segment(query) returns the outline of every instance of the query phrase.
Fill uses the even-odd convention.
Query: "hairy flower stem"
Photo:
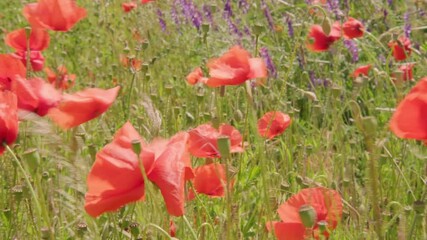
[[[43,208],[39,201],[38,195],[33,187],[25,169],[13,151],[7,144],[3,143],[3,145],[6,149],[12,156],[12,158],[24,177],[24,179],[30,191],[35,203],[37,211],[38,214],[43,218],[45,226],[47,226],[50,228],[50,224],[49,217],[47,213],[47,210]],[[49,229],[49,234],[51,240],[55,239],[54,232]],[[39,232],[41,231],[36,231]]]
[[[375,149],[374,137],[371,135],[369,136],[365,136],[366,149],[368,152],[368,171],[370,184],[370,188],[371,194],[370,194],[373,211],[374,217],[375,230],[377,234],[378,239],[383,239],[382,228],[382,222],[381,211],[379,203],[380,199],[378,198],[379,194],[378,169],[377,162],[379,158],[377,151]]]

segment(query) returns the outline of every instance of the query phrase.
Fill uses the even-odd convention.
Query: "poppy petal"
[[[248,76],[249,79],[256,78],[263,78],[267,77],[267,68],[265,62],[262,58],[250,58],[249,61],[250,68],[250,72]]]
[[[29,47],[29,49],[33,51],[42,51],[46,49],[49,45],[50,39],[49,33],[45,29],[37,28],[33,28],[32,27],[29,40],[27,37],[26,29],[19,29],[9,33],[6,37],[5,41],[7,45],[13,48],[17,51],[27,51]],[[29,44],[27,49],[27,39]]]
[[[425,121],[427,118],[427,76],[418,82],[404,99],[401,101],[391,119],[390,125],[391,129],[397,136],[401,138],[405,138],[423,140],[427,140],[427,125]]]
[[[156,158],[154,167],[147,175],[148,179],[156,184],[160,189],[166,204],[167,209],[169,213],[174,216],[180,216],[184,214],[185,192],[185,182],[186,168],[189,163],[189,158],[187,151],[188,133],[183,132],[176,135],[170,139],[161,155]]]
[[[18,127],[17,104],[17,96],[13,93],[9,91],[0,91],[0,143],[4,143],[8,145],[12,144],[17,139],[18,131]],[[0,156],[4,152],[5,148],[2,144],[0,144]]]
[[[49,111],[48,116],[63,129],[68,129],[74,127],[91,120],[99,116],[109,108],[115,100],[118,94],[120,87],[118,86],[114,88],[106,90],[94,88],[88,89],[71,95],[65,94],[62,100],[56,108],[53,108]]]
[[[85,197],[85,209],[88,214],[94,217],[98,216],[103,213],[109,211],[115,211],[126,204],[140,200],[144,200],[145,192],[143,177],[139,166],[140,164],[139,159],[132,148],[132,141],[141,138],[132,125],[128,122],[120,129],[116,133],[112,142],[106,146],[97,153],[95,162],[87,178],[88,191]],[[154,154],[144,150],[140,157],[144,160],[144,166],[152,164],[154,160]]]
[[[284,223],[301,223],[299,212],[300,207],[304,205],[308,205],[312,206],[315,210],[317,214],[317,221],[326,221],[330,230],[335,229],[341,217],[343,208],[341,198],[338,192],[325,188],[320,187],[316,188],[309,188],[301,190],[298,194],[294,195],[290,198],[283,204],[279,207],[278,212],[281,219]]]

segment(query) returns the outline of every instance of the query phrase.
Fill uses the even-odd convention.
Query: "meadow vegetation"
[[[26,78],[47,78],[46,66],[59,75],[58,67],[66,66],[70,86],[53,86],[70,95],[88,88],[117,89],[117,97],[93,103],[93,116],[83,123],[67,124],[50,109],[46,116],[29,107],[19,110],[19,133],[15,142],[6,142],[1,125],[0,139],[8,145],[0,157],[0,239],[196,239],[276,239],[273,221],[282,221],[288,210],[280,206],[303,189],[310,196],[310,189],[323,189],[334,196],[323,201],[326,216],[317,215],[317,221],[309,230],[304,221],[306,239],[374,239],[427,239],[427,218],[425,212],[427,171],[426,158],[427,120],[419,125],[411,120],[427,118],[427,102],[421,96],[419,115],[408,115],[404,112],[394,120],[409,129],[412,123],[420,132],[416,137],[391,131],[390,122],[397,106],[414,86],[427,76],[427,3],[415,0],[361,1],[211,0],[134,1],[136,7],[123,10],[124,0],[76,0],[77,5],[87,10],[87,15],[65,32],[49,30],[50,44],[43,52],[45,61],[41,71],[33,71],[27,61]],[[128,201],[116,211],[89,208],[87,179],[95,162],[109,154],[105,146],[122,147],[113,154],[116,158],[156,153],[152,170],[144,163],[132,165],[130,172],[98,169],[103,177],[115,179],[118,189],[128,188],[134,177],[144,182],[145,201]],[[165,167],[169,157],[180,161],[191,153],[190,162],[185,162],[185,171],[209,164],[225,168],[196,171],[196,180],[186,181],[184,209],[167,202],[184,200],[166,197],[181,183],[171,183],[169,177],[175,174],[174,167],[179,167],[183,178],[182,162]],[[31,26],[21,11],[30,0],[0,1],[0,40],[12,31]],[[240,84],[213,84],[212,69],[216,67],[224,75],[224,67],[234,74],[241,74],[240,70],[229,70],[246,53],[251,62],[262,60],[257,67],[251,66]],[[341,27],[351,17],[360,21],[363,36],[352,38],[342,36],[342,27],[338,29],[338,37],[334,40],[335,20]],[[264,122],[267,131],[273,121],[270,117],[283,117],[275,135],[259,132],[258,120],[269,112],[273,112]],[[209,194],[196,194],[193,189],[211,184],[216,181],[219,188]],[[393,52],[395,46],[404,48],[403,35],[412,42],[400,60]],[[317,45],[318,33],[312,34],[315,24],[326,34],[322,47]],[[190,141],[208,131],[208,147]],[[0,54],[16,52],[6,42],[0,41]],[[355,75],[355,69],[370,64],[368,71]],[[231,51],[239,51],[228,60],[220,58]],[[0,60],[0,84],[6,67]],[[221,180],[207,178],[213,171],[221,176]],[[104,92],[97,92],[90,98],[104,98]],[[7,115],[0,101],[0,119]],[[94,192],[98,191],[98,185],[89,182]],[[19,109],[23,98],[17,92]],[[326,231],[318,220],[326,222]],[[53,108],[61,110],[61,102]],[[84,113],[85,105],[77,105]],[[335,212],[336,203],[342,210]]]

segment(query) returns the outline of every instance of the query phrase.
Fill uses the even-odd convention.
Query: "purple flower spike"
[[[407,11],[404,15],[404,23],[405,21],[404,29],[405,37],[410,38],[411,28],[412,30],[411,24],[409,18],[409,14]]]
[[[267,4],[266,4],[265,0],[261,0],[261,7],[263,10],[263,12],[268,22],[270,29],[274,31],[274,22],[269,9]]]
[[[355,63],[359,60],[359,50],[357,46],[356,42],[355,42],[351,40],[346,39],[345,41],[344,39],[344,46],[348,49],[352,56],[352,60],[354,64]]]
[[[157,13],[156,11],[158,17],[159,23],[161,27],[163,32],[166,32],[166,23],[163,17],[163,14],[160,9],[157,9]]]
[[[274,76],[272,77],[277,78],[277,70],[274,63],[273,62],[269,53],[268,49],[264,47],[260,49],[260,54],[262,58],[263,58],[265,62],[270,76]]]
[[[241,9],[241,10],[245,15],[249,10],[250,6],[246,0],[239,0],[238,5],[239,9]]]

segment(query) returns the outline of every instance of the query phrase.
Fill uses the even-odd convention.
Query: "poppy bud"
[[[29,167],[31,172],[35,172],[38,167],[38,166],[40,163],[40,156],[37,149],[33,148],[24,152],[23,155],[25,156],[26,160],[27,163]]]
[[[375,118],[371,116],[367,116],[369,117],[362,117],[362,122],[364,134],[368,135],[368,136],[372,135],[376,132],[377,126],[377,122]]]
[[[329,35],[331,31],[331,24],[328,18],[325,18],[322,23],[322,28],[323,32],[327,35]]]
[[[218,147],[218,149],[220,153],[222,158],[228,158],[230,155],[230,140],[228,136],[220,136],[217,141]]]
[[[139,224],[135,222],[134,222],[129,225],[131,234],[132,234],[132,236],[136,237],[138,236],[140,232],[139,228]]]
[[[299,215],[302,222],[305,227],[310,228],[314,227],[314,226],[316,222],[317,215],[315,209],[310,205],[304,205],[299,208]]]
[[[139,156],[141,152],[141,144],[139,139],[134,139],[133,141],[132,139],[131,145],[132,143],[132,148],[136,155]]]
[[[82,238],[85,233],[87,230],[87,224],[83,222],[81,222],[77,224],[77,235]]]
[[[210,26],[209,24],[205,23],[203,23],[201,29],[202,27],[202,31],[205,35],[206,34],[209,32]]]
[[[43,227],[39,230],[41,231],[41,235],[42,239],[50,239],[51,230],[47,227]]]
[[[257,36],[258,36],[262,33],[263,29],[263,26],[259,24],[255,24],[253,27],[253,33]]]

